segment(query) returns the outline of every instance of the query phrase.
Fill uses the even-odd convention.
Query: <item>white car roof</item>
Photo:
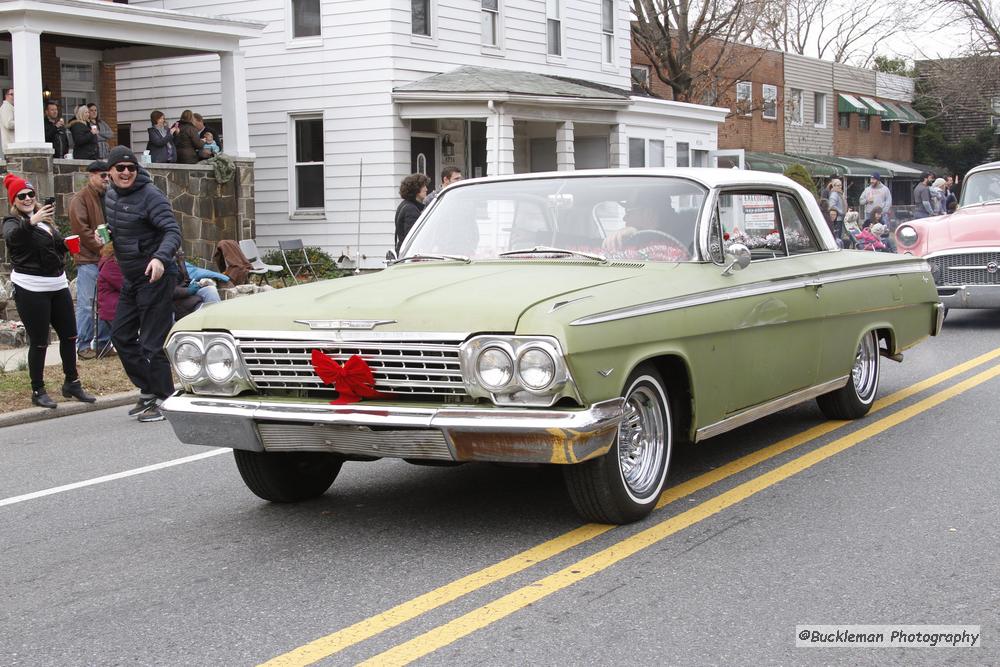
[[[966,174],[966,179],[970,175],[982,171],[993,170],[1000,169],[1000,161],[995,161],[976,166],[972,169]]]
[[[779,185],[787,187],[795,182],[781,174],[760,171],[717,168],[615,168],[613,169],[594,169],[571,171],[525,173],[469,179],[461,182],[495,182],[515,180],[574,177],[633,176],[669,176],[685,178],[696,181],[708,188],[736,185]]]

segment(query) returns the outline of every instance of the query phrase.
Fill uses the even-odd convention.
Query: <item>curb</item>
[[[139,395],[139,390],[117,393],[99,397],[95,403],[91,404],[76,401],[59,403],[56,409],[33,407],[4,414],[0,414],[0,428],[30,423],[125,405],[136,402]]]

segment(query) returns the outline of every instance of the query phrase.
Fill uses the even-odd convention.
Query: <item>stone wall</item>
[[[154,183],[169,199],[182,229],[184,251],[189,258],[210,262],[217,242],[224,239],[238,240],[255,237],[254,164],[252,160],[236,161],[236,173],[229,182],[220,184],[215,178],[213,167],[200,164],[192,165],[156,164],[147,167]],[[69,224],[66,215],[71,197],[86,184],[87,177],[86,168],[88,161],[55,159],[35,154],[7,155],[6,170],[28,178],[38,190],[40,197],[55,196],[57,220]]]

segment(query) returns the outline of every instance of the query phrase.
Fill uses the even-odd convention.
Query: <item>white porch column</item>
[[[13,85],[15,92],[15,129],[15,141],[4,149],[50,152],[54,149],[51,144],[45,142],[44,133],[44,118],[42,90],[40,46],[40,31],[20,26],[14,26],[9,29],[12,39]]]
[[[574,125],[572,121],[565,121],[557,125],[556,134],[556,167],[558,171],[571,171],[575,170]]]
[[[610,168],[627,168],[629,165],[629,157],[627,127],[624,123],[611,125],[610,130],[610,147],[609,164]]]
[[[509,115],[504,113],[502,105],[491,106],[492,114],[487,119],[487,176],[514,174],[514,119]]]
[[[244,53],[240,50],[220,52],[222,118],[224,129],[224,148],[226,153],[237,158],[254,158],[250,147],[249,136],[244,57]]]

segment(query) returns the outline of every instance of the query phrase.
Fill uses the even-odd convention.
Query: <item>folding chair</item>
[[[298,284],[298,278],[304,271],[308,271],[309,275],[314,279],[316,278],[316,273],[310,261],[301,239],[296,239],[292,240],[279,240],[278,243],[281,254],[286,267],[294,282]],[[288,253],[301,252],[301,261],[297,263],[290,263]]]
[[[249,239],[239,241],[240,249],[247,258],[251,265],[251,269],[249,273],[258,277],[258,285],[264,283],[269,284],[268,274],[272,272],[280,274],[285,269],[279,265],[265,264],[260,258],[260,254],[254,240]],[[286,281],[282,278],[283,285],[287,285]]]

